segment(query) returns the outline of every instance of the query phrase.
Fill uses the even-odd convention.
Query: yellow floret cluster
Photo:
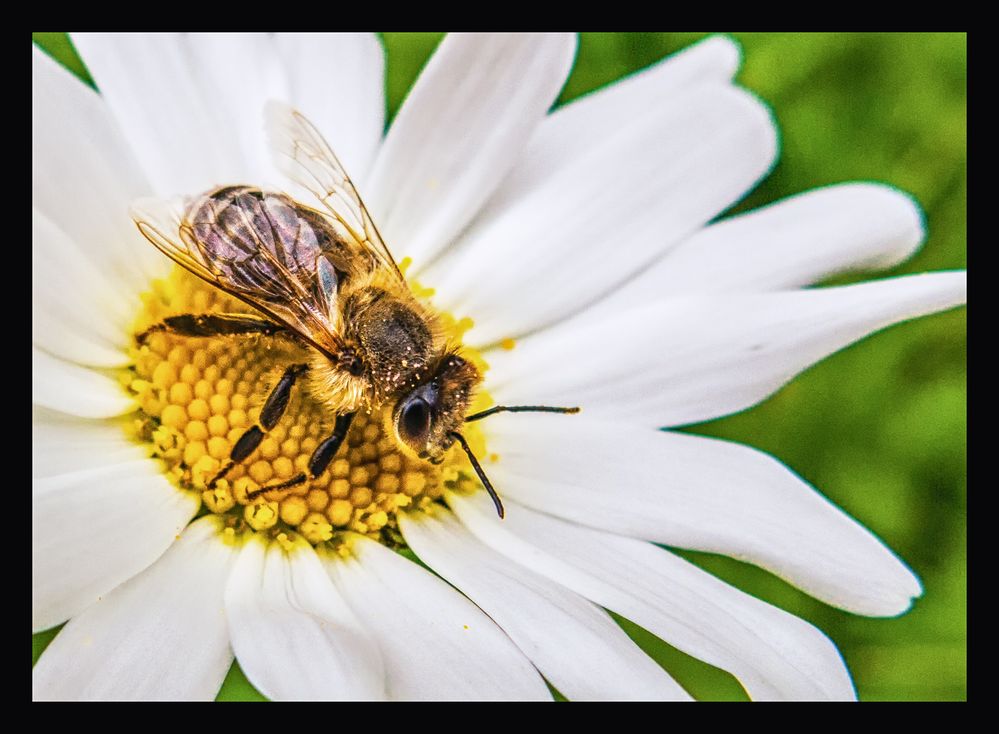
[[[133,348],[134,365],[121,375],[122,386],[135,396],[141,408],[131,426],[136,439],[148,443],[153,456],[163,460],[168,475],[181,489],[199,493],[205,510],[227,517],[229,527],[274,534],[294,530],[314,545],[335,540],[339,531],[351,530],[395,547],[404,544],[394,518],[399,509],[418,509],[440,498],[445,488],[472,491],[479,486],[460,450],[453,450],[444,464],[434,466],[401,453],[393,436],[386,434],[382,412],[357,413],[344,444],[326,470],[313,481],[256,495],[254,490],[286,480],[305,470],[316,446],[331,433],[336,416],[330,414],[298,384],[285,413],[252,454],[209,487],[243,433],[257,422],[263,402],[289,364],[305,361],[302,349],[283,337],[245,336],[191,338],[156,332]],[[251,311],[246,306],[177,269],[145,295],[143,313],[135,325],[137,335],[170,314]],[[474,428],[467,436],[482,457],[483,443]]]

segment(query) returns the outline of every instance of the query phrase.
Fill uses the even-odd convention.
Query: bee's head
[[[396,404],[390,417],[397,437],[402,445],[419,458],[440,464],[445,453],[455,441],[453,434],[462,426],[473,391],[481,377],[476,367],[452,351],[444,354],[430,373],[430,378],[403,395]]]

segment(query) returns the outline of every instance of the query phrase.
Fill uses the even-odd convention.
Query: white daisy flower
[[[925,237],[920,212],[910,198],[885,186],[855,182],[824,188],[711,224],[769,171],[777,154],[776,129],[765,105],[732,82],[739,52],[726,38],[711,38],[635,75],[547,114],[573,65],[573,35],[448,35],[427,64],[384,138],[383,50],[374,36],[74,36],[99,95],[35,48],[33,75],[33,630],[44,630],[69,620],[32,669],[34,699],[212,699],[236,656],[253,685],[273,699],[549,699],[545,680],[570,699],[688,699],[688,693],[632,642],[605,611],[611,609],[693,656],[732,673],[754,699],[853,699],[855,689],[835,645],[814,626],[728,585],[654,543],[725,554],[759,565],[830,605],[868,616],[897,616],[922,592],[919,580],[885,545],[775,459],[749,447],[658,428],[708,420],[754,406],[822,357],[891,324],[965,303],[965,273],[935,273],[819,289],[801,288],[841,271],[893,265],[910,255]],[[359,420],[330,469],[310,484],[252,498],[253,489],[292,474],[333,423],[302,390],[260,448],[213,491],[205,483],[261,408],[285,349],[273,339],[185,339],[158,333],[141,349],[135,335],[166,314],[233,306],[177,270],[134,230],[127,208],[138,197],[199,193],[224,184],[287,185],[271,167],[261,124],[264,102],[285,99],[308,116],[336,150],[397,259],[412,261],[407,274],[462,335],[469,355],[488,364],[483,390],[498,404],[582,405],[580,416],[495,414],[471,440],[508,511],[501,521],[460,450],[440,468],[402,456],[376,420]],[[434,574],[394,551],[409,548]]]

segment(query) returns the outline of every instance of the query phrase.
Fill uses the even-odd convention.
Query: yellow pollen
[[[261,492],[257,490],[288,481],[308,468],[313,450],[332,432],[335,419],[309,391],[306,378],[296,383],[285,413],[252,453],[212,484],[246,430],[259,424],[261,407],[289,364],[308,363],[310,355],[286,338],[259,336],[217,337],[183,337],[160,331],[149,334],[142,346],[132,346],[133,365],[119,375],[123,388],[136,398],[140,409],[129,429],[134,438],[148,447],[151,455],[163,461],[166,475],[182,490],[196,492],[201,498],[203,510],[221,517],[225,542],[233,542],[247,530],[265,534],[289,548],[297,536],[314,545],[329,544],[343,554],[349,532],[360,533],[395,548],[403,544],[396,517],[398,512],[423,510],[442,497],[444,491],[483,491],[461,447],[453,447],[439,466],[410,457],[386,431],[386,418],[381,411],[358,413],[337,456],[319,477],[284,488]],[[142,300],[144,307],[133,327],[138,335],[171,315],[209,313],[256,313],[176,267],[169,277],[156,282]],[[487,465],[490,458],[477,423],[462,429],[476,455]],[[459,342],[473,321],[442,314],[441,320],[452,341]],[[490,407],[489,397],[480,392],[469,411],[474,412]],[[463,353],[484,372],[488,367],[479,354],[465,347]],[[412,285],[416,297],[425,297],[433,291]]]

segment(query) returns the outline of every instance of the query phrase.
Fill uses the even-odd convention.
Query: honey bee
[[[345,171],[324,138],[300,112],[273,101],[266,108],[266,127],[279,168],[316,197],[317,207],[304,205],[287,194],[247,185],[226,185],[191,199],[173,201],[141,200],[132,206],[132,216],[142,234],[163,253],[201,279],[252,307],[258,314],[185,314],[166,318],[136,337],[140,343],[157,331],[192,337],[227,335],[283,335],[304,346],[308,360],[288,366],[264,402],[257,423],[244,431],[209,487],[250,456],[282,416],[298,381],[335,417],[333,432],[315,448],[306,470],[284,482],[258,488],[250,496],[311,481],[325,470],[343,443],[357,410],[384,412],[388,436],[393,434],[404,451],[419,459],[439,464],[456,441],[460,444],[502,519],[503,504],[459,429],[462,424],[498,413],[531,411],[573,413],[579,409],[544,406],[497,406],[469,416],[466,412],[483,377],[475,365],[461,355],[461,347],[445,339],[438,314],[415,297]]]

